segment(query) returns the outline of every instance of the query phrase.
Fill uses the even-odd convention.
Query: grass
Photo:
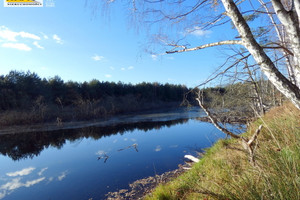
[[[212,147],[206,150],[205,155],[201,158],[200,162],[195,164],[192,169],[167,184],[158,186],[153,192],[145,197],[146,200],[153,200],[202,199],[222,199],[226,200],[233,199],[262,199],[260,200],[278,199],[295,200],[300,198],[300,111],[290,104],[272,109],[263,117],[252,123],[248,128],[247,132],[242,135],[245,137],[249,137],[253,134],[260,124],[264,126],[261,133],[258,138],[258,144],[255,156],[256,161],[255,165],[251,164],[247,153],[242,147],[241,142],[235,139],[220,140]]]

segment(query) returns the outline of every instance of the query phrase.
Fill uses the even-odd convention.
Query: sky
[[[121,3],[108,10],[109,15],[105,15],[102,9],[95,10],[85,4],[85,0],[75,0],[71,1],[61,0],[54,0],[52,8],[45,6],[48,0],[44,0],[44,7],[25,8],[5,7],[1,2],[0,9],[0,74],[4,75],[12,70],[36,72],[41,78],[49,78],[58,75],[65,81],[71,80],[81,82],[96,79],[103,81],[109,81],[129,83],[152,82],[182,84],[193,87],[206,80],[211,73],[224,61],[224,54],[217,49],[210,49],[186,53],[174,54],[165,54],[159,51],[154,54],[146,51],[149,38],[146,29],[140,28],[139,31],[131,27],[126,9]],[[191,44],[199,45],[214,41],[218,41],[222,38],[231,39],[233,30],[224,30],[220,27],[209,31],[199,30],[195,26],[195,31],[189,34],[188,38]]]

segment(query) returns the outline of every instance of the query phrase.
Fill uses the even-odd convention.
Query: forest
[[[105,82],[94,79],[88,82],[83,83],[71,81],[66,82],[58,76],[46,79],[38,77],[38,74],[31,72],[10,71],[7,75],[0,75],[0,110],[2,111],[0,115],[0,123],[2,126],[19,125],[25,125],[48,122],[57,123],[82,120],[92,120],[119,114],[125,114],[152,109],[158,109],[183,106],[198,106],[195,100],[196,95],[201,91],[203,95],[203,99],[206,105],[218,112],[220,116],[224,115],[229,117],[228,108],[233,116],[241,116],[250,118],[274,106],[282,104],[284,98],[272,84],[268,80],[260,79],[254,82],[239,82],[227,84],[220,86],[198,89],[187,88],[185,85],[180,85],[153,83],[126,84],[121,82],[116,83],[112,82]]]
[[[125,113],[151,109],[156,108],[179,106],[183,98],[183,94],[187,92],[188,88],[183,85],[178,85],[143,82],[135,85],[131,84],[109,82],[105,82],[94,79],[88,82],[81,83],[72,81],[65,82],[58,76],[46,79],[42,79],[35,73],[29,72],[11,71],[6,75],[0,76],[0,95],[1,125],[32,124],[34,123],[55,122],[58,118],[61,122],[75,120],[86,120],[109,116],[115,114]]]

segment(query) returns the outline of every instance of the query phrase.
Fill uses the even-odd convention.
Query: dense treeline
[[[195,99],[197,95],[193,93],[186,93],[190,90],[184,85],[178,85],[154,83],[142,83],[134,85],[130,84],[98,81],[94,79],[88,82],[81,83],[72,81],[64,82],[61,78],[57,76],[47,79],[40,78],[36,73],[28,72],[11,71],[9,74],[0,76],[0,125],[30,124],[48,122],[63,122],[77,120],[87,120],[105,117],[116,114],[163,108],[174,106],[179,106],[182,101],[185,94],[188,94],[187,101],[193,105],[197,105]],[[282,96],[269,81],[261,79],[255,82],[239,82],[218,87],[214,87],[202,89],[203,99],[207,106],[219,112],[223,112],[225,116],[232,115],[237,116],[252,117],[257,114],[262,114],[271,107],[281,104],[284,98]]]
[[[33,103],[37,100],[60,105],[61,106],[66,106],[74,104],[78,101],[85,100],[97,100],[109,97],[117,97],[129,95],[135,96],[138,100],[157,101],[163,101],[170,102],[182,100],[182,94],[188,90],[184,85],[177,85],[153,83],[145,83],[145,82],[135,85],[129,84],[125,84],[121,82],[116,83],[112,82],[101,82],[95,79],[89,82],[80,83],[71,81],[65,82],[58,76],[48,79],[41,79],[36,73],[26,72],[11,71],[8,75],[0,76],[0,106],[1,110],[16,109],[27,109],[35,104]]]
[[[182,100],[184,93],[188,91],[187,87],[183,85],[178,85],[154,83],[142,83],[134,85],[130,84],[125,84],[121,82],[116,83],[112,82],[105,82],[93,79],[89,82],[85,82],[81,83],[72,81],[64,82],[61,78],[57,76],[47,79],[42,79],[35,73],[29,72],[11,71],[9,74],[0,76],[0,110],[2,110],[1,124],[10,125],[15,123],[22,124],[49,121],[59,118],[65,121],[76,119],[88,119],[105,116],[112,114],[136,111],[153,108],[157,108],[174,104],[179,105]]]

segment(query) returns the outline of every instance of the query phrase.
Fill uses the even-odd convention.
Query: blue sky
[[[97,79],[103,81],[121,81],[126,83],[153,82],[183,84],[193,87],[205,80],[224,59],[224,56],[220,49],[210,49],[186,53],[157,56],[145,51],[149,37],[146,31],[141,28],[139,32],[131,27],[126,12],[126,8],[121,5],[115,6],[109,10],[110,14],[103,16],[101,9],[97,10],[97,14],[93,14],[93,9],[85,5],[85,1],[79,0],[70,1],[56,0],[54,7],[31,8],[9,8],[0,6],[0,16],[1,20],[0,29],[0,74],[6,74],[11,70],[18,70],[35,72],[42,78],[48,78],[57,75],[66,81],[70,80],[82,82]],[[224,30],[220,27],[207,32],[199,30],[187,36],[191,45],[198,45],[222,39],[231,39],[232,30],[228,29]]]

